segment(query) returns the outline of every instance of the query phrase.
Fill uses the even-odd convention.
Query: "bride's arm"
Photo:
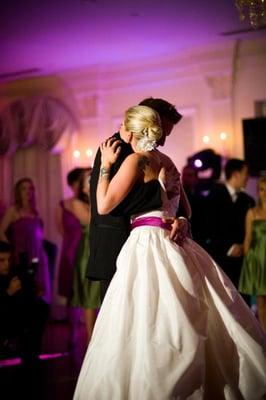
[[[111,166],[115,159],[114,155],[116,150],[115,145],[101,146],[102,156],[102,160],[96,194],[97,198],[97,207],[99,215],[106,214],[113,210],[128,194],[138,179],[143,178],[143,171],[148,161],[148,159],[136,153],[132,154],[125,159],[120,168],[111,181],[109,179]]]

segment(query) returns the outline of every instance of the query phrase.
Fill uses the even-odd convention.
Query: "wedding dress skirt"
[[[263,399],[266,394],[266,362],[265,358],[266,342],[265,333],[228,278],[204,250],[192,240],[186,239],[182,248],[169,240],[169,231],[155,226],[141,226],[133,229],[118,258],[117,271],[110,285],[98,316],[91,341],[81,369],[74,397],[75,400],[181,400],[185,399],[232,400],[238,399],[255,400]],[[155,217],[161,216],[161,212],[154,212]]]

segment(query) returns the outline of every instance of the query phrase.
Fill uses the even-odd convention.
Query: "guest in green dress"
[[[239,291],[243,293],[256,296],[256,300],[259,320],[264,329],[266,330],[266,176],[259,178],[257,187],[258,195],[258,205],[247,212],[246,221],[246,231],[244,243],[244,250],[245,256],[240,278]]]
[[[75,213],[81,224],[81,239],[77,250],[75,266],[74,269],[72,297],[70,303],[74,307],[80,307],[84,309],[88,343],[90,340],[97,315],[97,310],[100,306],[100,289],[99,282],[95,281],[91,281],[86,277],[89,254],[89,229],[90,215],[89,192],[89,181],[91,170],[86,169],[83,174],[82,179],[80,180],[77,200],[75,206]]]
[[[77,168],[68,174],[68,182],[73,192],[73,197],[61,201],[57,209],[56,219],[57,223],[58,231],[62,234],[63,242],[60,260],[58,293],[66,298],[69,310],[69,315],[71,323],[69,346],[72,347],[76,344],[78,314],[74,312],[77,307],[84,309],[88,342],[90,339],[96,318],[97,310],[100,306],[100,300],[99,283],[96,281],[89,281],[86,276],[89,253],[89,230],[90,216],[89,187],[89,180],[91,169],[81,168]]]

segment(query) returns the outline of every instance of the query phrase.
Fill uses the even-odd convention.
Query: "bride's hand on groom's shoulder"
[[[105,141],[100,145],[101,155],[101,161],[102,165],[107,166],[115,163],[117,160],[119,156],[121,148],[120,145],[121,141],[114,138],[110,138]]]

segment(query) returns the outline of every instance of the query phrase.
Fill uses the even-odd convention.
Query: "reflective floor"
[[[83,358],[86,350],[84,325],[80,324],[76,345],[68,350],[68,341],[69,327],[67,323],[63,322],[50,322],[47,328],[44,336],[42,353],[38,365],[26,367],[22,365],[18,357],[10,357],[0,361],[0,400],[24,399],[31,400],[72,400],[76,382]]]

